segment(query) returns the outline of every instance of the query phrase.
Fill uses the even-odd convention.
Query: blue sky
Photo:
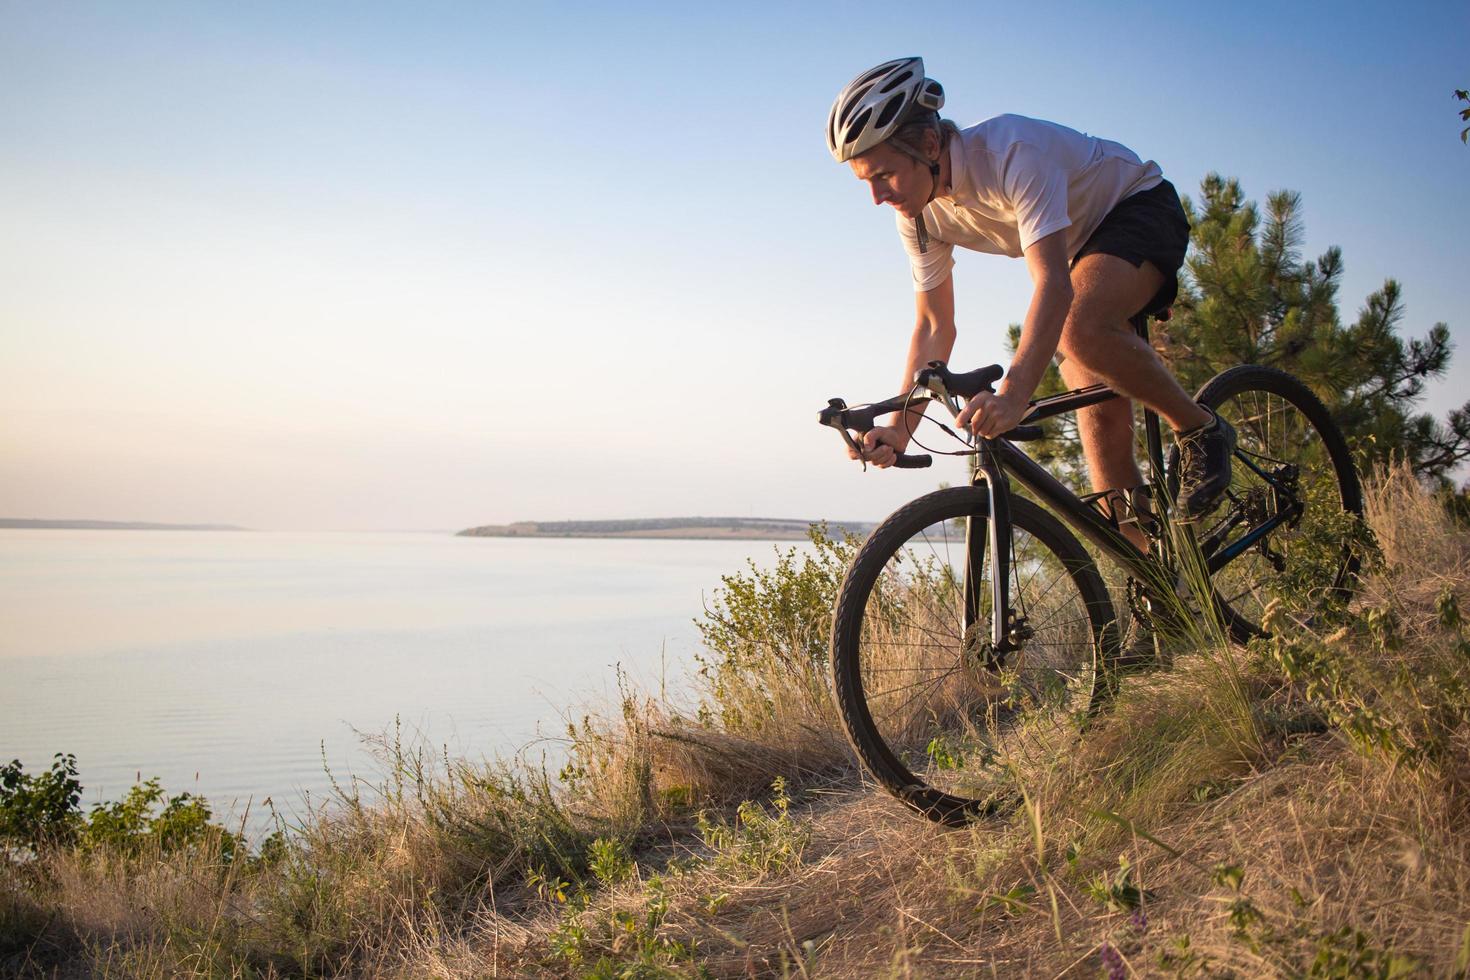
[[[813,418],[830,395],[866,400],[893,392],[913,313],[908,271],[887,211],[827,155],[820,132],[831,97],[852,74],[891,56],[920,53],[949,94],[945,113],[964,125],[1004,111],[1035,115],[1120,141],[1154,159],[1185,193],[1212,169],[1240,178],[1252,198],[1286,187],[1304,196],[1307,254],[1344,248],[1343,316],[1389,275],[1404,283],[1409,335],[1443,320],[1464,345],[1470,150],[1460,143],[1453,88],[1470,86],[1466,4],[935,4],[681,5],[0,3],[0,515],[229,522],[268,528],[450,528],[491,521],[688,514],[872,518],[961,469],[861,474]],[[1030,289],[1022,262],[962,254],[956,272],[962,366],[1001,360],[1003,328],[1023,315]],[[1470,349],[1427,402],[1441,412],[1470,393]]]

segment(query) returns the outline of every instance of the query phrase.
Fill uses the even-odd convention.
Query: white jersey
[[[1001,115],[960,131],[950,139],[950,193],[928,204],[923,214],[930,241],[925,253],[919,251],[915,221],[898,214],[896,224],[911,261],[915,291],[932,290],[950,276],[955,245],[983,252],[1018,257],[1036,240],[1065,229],[1068,259],[1074,256],[1118,201],[1161,183],[1163,173],[1154,161],[1145,161],[1117,142],[1091,137],[1061,125],[1016,115]]]

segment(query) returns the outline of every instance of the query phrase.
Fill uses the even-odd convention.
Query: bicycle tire
[[[1260,623],[1266,604],[1274,599],[1284,601],[1300,620],[1308,620],[1329,601],[1344,599],[1359,568],[1363,502],[1360,482],[1345,440],[1324,404],[1305,384],[1285,371],[1260,365],[1242,365],[1221,372],[1200,388],[1195,399],[1225,417],[1236,429],[1238,441],[1232,473],[1231,501],[1199,526],[1204,535],[1242,508],[1268,509],[1273,490],[1249,463],[1264,469],[1285,464],[1297,466],[1302,515],[1263,539],[1275,560],[1257,546],[1216,571],[1212,578],[1216,606],[1232,638],[1241,643],[1266,634]],[[1168,467],[1170,494],[1178,492],[1178,446],[1171,450]]]
[[[955,827],[997,811],[1000,793],[984,791],[997,770],[986,771],[1006,732],[1063,732],[1070,739],[1103,697],[1098,668],[1116,646],[1113,603],[1092,558],[1061,522],[1028,499],[1010,498],[1014,550],[1012,604],[1033,634],[1001,670],[980,662],[975,644],[989,636],[990,620],[985,609],[970,632],[968,652],[961,621],[964,547],[960,519],[980,522],[973,531],[983,531],[990,512],[985,488],[967,486],[940,490],[909,503],[888,517],[862,545],[844,580],[834,612],[831,655],[834,695],[849,743],[868,772],[890,793],[936,822]],[[987,580],[993,564],[987,553],[984,572]],[[916,692],[898,703],[897,698],[912,688]],[[989,586],[981,586],[988,607]]]

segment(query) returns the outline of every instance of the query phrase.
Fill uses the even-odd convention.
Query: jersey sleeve
[[[1068,175],[1065,169],[1034,146],[1025,142],[1017,142],[1007,151],[1001,176],[1002,192],[1014,211],[1022,252],[1040,239],[1072,225],[1068,209]]]
[[[952,256],[954,246],[935,238],[931,228],[927,250],[920,253],[918,242],[916,222],[896,213],[896,222],[900,237],[910,261],[915,292],[925,292],[939,286],[948,278],[955,263]]]

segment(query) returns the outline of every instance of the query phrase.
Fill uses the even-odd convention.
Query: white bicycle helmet
[[[915,110],[938,111],[944,104],[943,88],[938,82],[925,77],[922,57],[909,57],[889,61],[861,74],[844,87],[831,108],[827,128],[828,147],[837,162],[845,162],[890,138],[908,119]]]

